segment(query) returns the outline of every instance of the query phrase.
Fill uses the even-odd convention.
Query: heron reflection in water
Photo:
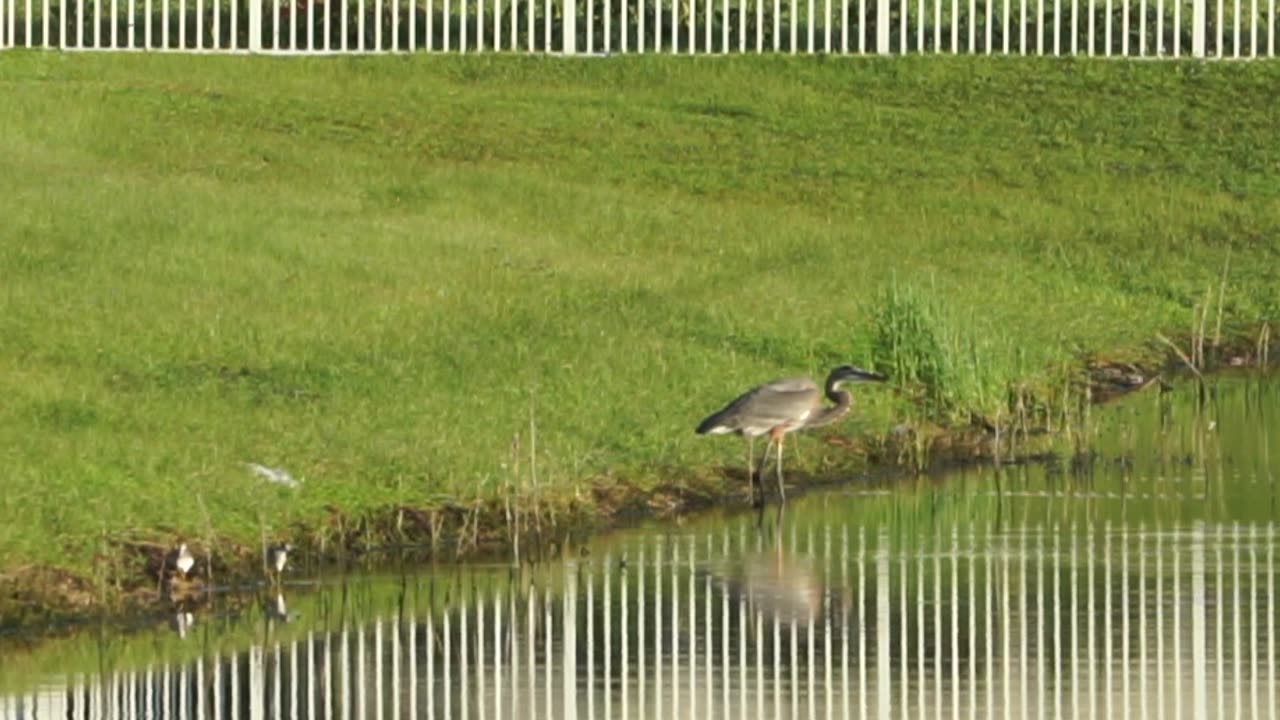
[[[292,619],[285,600],[283,593],[277,592],[272,599],[270,597],[264,605],[264,608],[267,619],[274,622],[289,623]]]
[[[799,430],[829,425],[843,418],[852,408],[853,396],[841,385],[885,381],[886,376],[848,365],[844,365],[831,370],[822,390],[811,378],[799,377],[779,379],[752,389],[741,395],[719,411],[705,418],[696,429],[697,434],[736,434],[748,438],[747,470],[754,503],[763,503],[763,489],[757,494],[758,484],[754,466],[754,439],[768,434],[768,441],[759,465],[761,483],[771,448],[777,446],[777,487],[779,503],[786,503],[782,467],[783,442],[786,434]],[[823,396],[833,402],[834,406],[822,407]]]
[[[195,617],[193,613],[184,609],[180,609],[172,616],[171,625],[181,639],[185,639],[188,632],[195,623]]]
[[[782,541],[782,513],[779,507],[775,536],[764,550],[748,553],[721,569],[720,578],[730,596],[743,599],[757,612],[766,617],[787,623],[806,625],[820,621],[824,611],[824,601],[831,593],[817,564],[811,556],[787,552]],[[765,532],[762,521],[760,529]]]

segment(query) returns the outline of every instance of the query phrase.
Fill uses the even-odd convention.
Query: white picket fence
[[[18,47],[76,50],[291,53],[480,52],[500,51],[575,54],[624,53],[720,54],[729,53],[958,53],[1016,55],[1076,55],[1151,58],[1254,58],[1276,56],[1276,0],[687,0],[0,0],[0,49]]]

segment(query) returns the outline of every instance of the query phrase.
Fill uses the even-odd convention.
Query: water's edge
[[[32,632],[0,638],[0,710],[78,715],[114,708],[163,717],[272,715],[272,703],[329,718],[332,709],[406,701],[415,691],[429,712],[453,718],[446,697],[491,716],[582,714],[632,696],[683,707],[808,707],[811,713],[837,709],[839,698],[868,698],[869,708],[998,707],[1072,708],[1103,698],[1119,707],[1177,699],[1187,708],[1242,699],[1262,703],[1274,692],[1280,529],[1280,465],[1272,452],[1280,384],[1246,376],[1162,393],[1136,393],[1097,414],[1084,452],[1050,455],[1030,462],[966,464],[948,474],[839,485],[755,513],[726,507],[597,537],[545,563],[444,563],[402,555],[400,568],[374,573],[293,573],[279,586],[259,584],[239,592],[179,595],[134,622],[85,623],[56,637]],[[825,667],[846,657],[869,677],[836,678]],[[489,681],[517,675],[536,678],[534,691]],[[538,704],[514,713],[517,693]],[[571,694],[543,692],[548,681]],[[1087,683],[1113,681],[1115,693]]]
[[[749,510],[748,484],[741,467],[710,469],[670,468],[671,483],[645,488],[614,477],[585,482],[591,496],[498,497],[470,506],[450,504],[427,508],[391,507],[356,518],[335,517],[336,529],[294,528],[291,542],[297,549],[292,562],[310,574],[377,571],[406,563],[509,560],[512,554],[510,505],[534,502],[540,507],[539,527],[531,528],[525,518],[519,541],[522,561],[553,559],[599,535],[632,527],[655,518],[684,519],[711,509]],[[8,588],[0,597],[0,635],[57,635],[90,624],[129,625],[155,618],[172,599],[172,589],[165,584],[171,547],[152,543],[120,542],[99,577],[89,577],[54,567],[26,567],[2,576]],[[937,477],[973,464],[1053,461],[1063,453],[1063,442],[1082,452],[1079,439],[1056,428],[1021,428],[1021,432],[1001,431],[986,418],[975,418],[970,425],[947,427],[935,426],[882,437],[829,438],[825,441],[842,449],[842,460],[820,474],[787,471],[788,494],[794,496],[848,484],[882,484],[922,475]],[[1083,368],[1088,404],[1098,408],[1136,393],[1169,391],[1177,384],[1210,382],[1236,372],[1233,359],[1247,355],[1247,343],[1241,349],[1221,348],[1219,366],[1194,375],[1171,353],[1159,367],[1089,363]],[[231,605],[263,585],[262,549],[220,540],[205,566],[213,569],[211,582],[199,577],[186,592],[217,593]],[[369,537],[395,538],[395,542],[372,548],[366,543]]]

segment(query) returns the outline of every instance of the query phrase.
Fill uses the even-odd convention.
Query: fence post
[[[248,16],[248,48],[249,52],[261,52],[262,48],[262,8],[264,0],[248,0],[247,4]]]
[[[876,21],[876,52],[880,54],[888,54],[890,51],[890,0],[877,0]]]
[[[1192,56],[1199,58],[1203,58],[1205,54],[1206,12],[1206,4],[1205,0],[1193,0],[1192,30],[1193,34],[1192,41]]]
[[[564,20],[562,30],[562,49],[565,54],[571,55],[576,53],[576,0],[563,0],[563,4]]]

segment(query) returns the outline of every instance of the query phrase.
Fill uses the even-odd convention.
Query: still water
[[[976,467],[948,475],[879,483],[856,481],[838,490],[796,499],[782,512],[724,514],[636,529],[602,539],[565,560],[517,570],[505,566],[415,567],[400,573],[287,582],[282,593],[264,591],[251,610],[174,613],[150,627],[86,633],[29,647],[0,644],[0,718],[571,718],[619,720],[650,718],[1280,718],[1277,576],[1280,541],[1280,465],[1269,449],[1280,440],[1280,384],[1224,378],[1204,403],[1190,387],[1165,395],[1143,393],[1096,412],[1083,435],[1053,461]]]

